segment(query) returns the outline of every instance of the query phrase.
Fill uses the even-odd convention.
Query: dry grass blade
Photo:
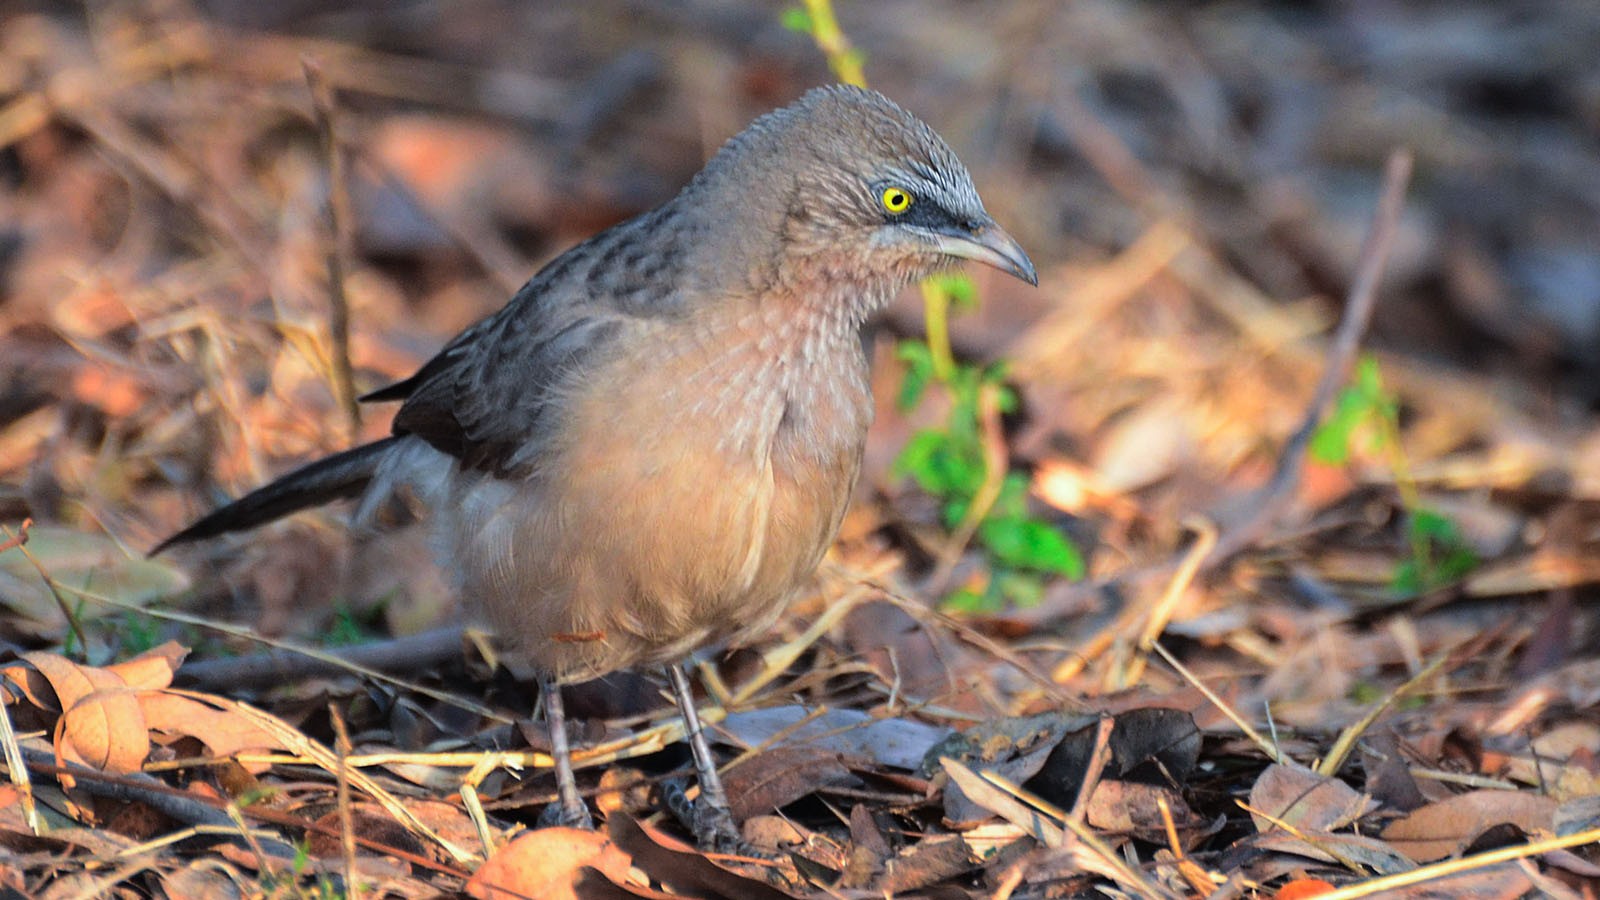
[[[1064,811],[991,770],[972,773],[977,780],[1018,801],[1060,822],[1077,840],[1088,853],[1079,853],[1079,859],[1091,859],[1096,861],[1095,869],[1135,892],[1137,896],[1165,900],[1177,900],[1176,895],[1146,878],[1141,872],[1131,866],[1110,846],[1084,824],[1075,820]],[[954,761],[942,760],[954,778]]]
[[[1137,684],[1143,674],[1152,648],[1169,623],[1181,599],[1217,542],[1218,534],[1216,527],[1209,521],[1196,517],[1192,517],[1184,523],[1195,535],[1195,540],[1146,619],[1134,649],[1134,654],[1115,680],[1115,687],[1120,690]]]
[[[30,779],[21,752],[10,716],[10,704],[0,697],[0,747],[3,751],[10,779],[18,792],[24,815],[24,820],[33,835],[41,835],[41,825]]]
[[[1332,892],[1318,895],[1318,900],[1356,900],[1360,898],[1381,896],[1384,892],[1449,876],[1472,871],[1505,862],[1524,859],[1546,853],[1600,842],[1600,829],[1592,829],[1579,833],[1532,842],[1528,844],[1505,847],[1474,855],[1423,866],[1407,872],[1382,877],[1342,887]]]
[[[135,605],[101,593],[73,587],[60,586],[80,598],[166,621],[189,625],[248,640],[276,649],[301,655],[361,677],[367,678],[446,703],[495,721],[510,724],[513,720],[498,712],[472,700],[351,662],[334,653],[295,642],[266,637],[249,628],[177,611]]]
[[[329,335],[331,350],[333,391],[346,418],[348,440],[354,442],[360,434],[361,414],[357,401],[350,355],[350,316],[345,277],[352,257],[351,232],[354,224],[349,193],[345,154],[338,137],[335,116],[335,94],[320,66],[311,58],[302,58],[302,67],[312,95],[315,118],[321,139],[328,180],[328,192],[326,207],[330,237],[327,258],[329,289]]]
[[[174,693],[236,712],[278,739],[285,746],[336,777],[341,765],[338,756],[275,716],[238,701],[174,689]],[[446,851],[459,863],[468,864],[478,861],[479,857],[445,839],[415,817],[405,806],[361,770],[349,766],[348,773],[350,784],[367,793],[398,821]]]
[[[1324,758],[1315,768],[1318,774],[1331,777],[1337,774],[1360,738],[1379,718],[1397,702],[1438,672],[1448,660],[1448,656],[1441,655],[1410,679],[1387,694],[1383,699],[1358,720],[1342,730],[1339,736]]]
[[[1277,745],[1268,740],[1255,729],[1241,716],[1205,685],[1159,642],[1154,642],[1151,646],[1182,678],[1199,691],[1274,762],[1283,763],[1289,762]]]

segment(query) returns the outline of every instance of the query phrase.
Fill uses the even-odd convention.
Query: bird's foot
[[[741,835],[728,808],[705,802],[703,797],[698,801],[690,800],[687,794],[687,778],[674,778],[663,782],[661,789],[666,806],[673,816],[693,834],[700,849],[705,852],[763,859],[774,859],[774,854],[751,845]]]
[[[571,807],[557,800],[546,805],[538,817],[537,828],[564,827],[578,828],[585,830],[595,830],[595,823],[586,806],[581,803]]]

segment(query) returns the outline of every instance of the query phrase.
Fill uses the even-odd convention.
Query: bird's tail
[[[360,495],[375,475],[380,464],[400,438],[390,437],[319,460],[294,471],[211,513],[163,541],[150,552],[153,557],[171,546],[229,532],[253,528],[305,508]]]

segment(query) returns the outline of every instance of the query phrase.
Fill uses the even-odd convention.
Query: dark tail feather
[[[149,553],[153,556],[172,546],[229,532],[254,528],[301,509],[359,495],[371,480],[380,462],[400,438],[390,437],[319,460],[294,471],[213,512],[162,542]]]

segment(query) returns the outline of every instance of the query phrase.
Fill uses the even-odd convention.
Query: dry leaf
[[[1510,823],[1526,833],[1552,830],[1557,806],[1553,799],[1525,792],[1498,790],[1481,790],[1460,795],[1419,808],[1385,828],[1381,836],[1398,850],[1418,862],[1426,863],[1460,853],[1488,829]]]
[[[615,846],[607,836],[588,830],[560,827],[527,832],[493,854],[475,873],[466,886],[466,893],[479,900],[522,900],[526,898],[546,898],[550,900],[578,900],[573,886],[585,868],[596,868],[615,882],[626,882],[631,863],[630,857]]]
[[[226,757],[242,751],[284,749],[281,741],[254,722],[231,709],[214,707],[188,695],[162,691],[148,691],[139,693],[138,698],[148,729],[174,736],[191,736],[201,741],[215,756]],[[267,768],[263,763],[245,767],[257,774]]]
[[[1257,830],[1266,833],[1278,827],[1271,818],[1304,831],[1329,831],[1343,826],[1376,809],[1377,803],[1343,782],[1297,766],[1275,764],[1267,768],[1257,779],[1251,790],[1249,801]]]

